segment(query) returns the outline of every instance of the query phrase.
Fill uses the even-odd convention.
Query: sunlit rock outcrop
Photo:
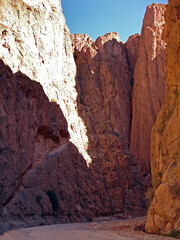
[[[152,200],[148,211],[148,215],[146,227],[146,231],[153,233],[160,233],[165,234],[171,230],[173,230],[170,235],[174,234],[178,235],[180,231],[180,93],[180,41],[180,2],[175,0],[169,0],[165,17],[166,22],[164,34],[167,45],[166,66],[167,75],[165,85],[165,103],[162,107],[152,132],[151,139],[151,165],[153,189],[152,190]]]
[[[76,68],[73,57],[70,37],[69,36],[69,31],[66,25],[59,0],[51,1],[40,1],[21,0],[16,2],[14,1],[8,0],[2,2],[0,5],[0,19],[1,35],[0,56],[6,65],[10,66],[14,73],[20,71],[31,79],[40,82],[42,85],[44,90],[50,101],[54,101],[59,104],[68,122],[68,130],[70,134],[71,140],[78,148],[88,162],[91,161],[85,150],[87,148],[88,140],[86,136],[86,130],[82,121],[78,116],[76,104],[76,99],[77,95],[75,87],[75,80]]]
[[[145,176],[150,173],[150,151],[151,131],[156,119],[156,117],[164,100],[165,69],[165,56],[166,44],[163,39],[163,35],[162,34],[164,26],[164,12],[167,5],[161,4],[153,4],[148,6],[146,12],[143,23],[140,40],[139,51],[134,73],[134,81],[132,97],[132,121],[130,143],[130,149],[132,154],[134,155],[138,162],[139,168]]]
[[[0,2],[0,57],[3,61],[1,63],[1,90],[0,119],[1,123],[0,132],[1,139],[0,146],[1,159],[0,166],[1,171],[0,180],[1,197],[0,201],[1,229],[7,229],[14,226],[25,224],[34,225],[42,223],[53,223],[57,221],[65,222],[82,220],[86,216],[87,212],[82,213],[81,209],[75,213],[76,205],[82,201],[78,198],[87,199],[83,196],[86,192],[91,199],[91,191],[80,187],[82,192],[79,198],[79,181],[89,182],[83,178],[87,168],[85,160],[90,161],[85,151],[87,144],[87,140],[85,127],[77,112],[76,101],[77,95],[75,87],[75,80],[76,68],[73,56],[70,36],[62,11],[59,0],[54,1],[30,1],[26,0],[14,1],[8,0]],[[57,218],[53,219],[54,213],[52,201],[53,196],[61,206],[56,209]],[[86,159],[82,157],[74,145],[69,142],[69,138],[77,146]],[[78,165],[79,173],[73,173]],[[70,180],[67,184],[66,174]],[[59,175],[64,177],[60,182]],[[78,180],[79,174],[83,180]],[[59,196],[63,190],[63,197]],[[80,170],[82,165],[85,170]],[[52,218],[46,221],[48,217]]]

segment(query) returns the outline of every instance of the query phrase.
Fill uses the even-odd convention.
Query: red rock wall
[[[129,153],[132,111],[131,110],[131,98],[133,79],[133,70],[140,60],[137,56],[139,45],[139,36],[132,36],[125,45],[121,42],[117,33],[110,33],[98,38],[95,42],[86,35],[72,35],[74,58],[71,43],[69,31],[66,26],[59,1],[39,1],[21,0],[17,2],[10,0],[0,3],[0,32],[1,36],[0,47],[0,81],[0,100],[0,120],[1,124],[0,133],[0,168],[3,172],[0,176],[0,190],[2,194],[0,201],[0,221],[1,229],[7,229],[11,227],[26,226],[63,222],[75,222],[89,220],[95,217],[116,214],[121,217],[143,215],[146,211],[146,201],[144,195],[144,183],[137,167],[137,161]],[[160,53],[155,60],[161,65],[162,58],[161,52],[164,45],[160,46],[154,51]],[[157,9],[159,5],[153,5],[152,9],[161,16]],[[144,162],[138,160],[138,166],[144,166]],[[153,64],[146,70],[149,75],[149,68],[156,68]],[[162,42],[159,34],[158,36],[158,43]],[[152,22],[158,26],[156,18]],[[164,74],[159,69],[157,74]],[[155,57],[152,52],[150,58]],[[77,65],[76,69],[74,57]]]
[[[136,163],[130,155],[128,150],[131,112],[130,106],[131,82],[131,74],[128,68],[126,49],[116,34],[110,34],[97,40],[93,49],[85,47],[85,52],[82,58],[83,63],[82,74],[87,73],[87,77],[81,80],[81,72],[77,71],[77,79],[75,79],[76,71],[69,32],[66,26],[59,1],[35,1],[26,0],[14,1],[8,0],[0,3],[0,56],[1,60],[0,75],[0,96],[1,100],[0,105],[0,156],[2,160],[0,166],[2,173],[0,177],[0,190],[2,194],[0,201],[0,231],[20,226],[27,226],[63,222],[87,221],[97,216],[105,216],[118,213],[121,218],[129,215],[134,216],[145,213],[146,204],[141,184],[142,180],[137,173]],[[113,64],[119,61],[123,64],[119,69],[119,64]],[[90,164],[88,169],[86,161]],[[109,57],[114,61],[109,61]]]
[[[128,64],[126,49],[116,33],[111,33],[98,38],[95,42],[86,35],[76,34],[72,36],[75,58],[77,67],[76,86],[78,94],[77,102],[79,114],[84,121],[87,128],[87,134],[89,137],[89,146],[91,149],[91,142],[93,146],[92,152],[98,157],[98,153],[96,152],[97,146],[94,146],[95,140],[99,146],[100,145],[99,140],[108,136],[108,138],[116,139],[117,138],[121,139],[125,146],[127,147],[129,143],[131,115],[131,106],[130,97],[132,88],[131,77]],[[101,148],[105,148],[104,144]]]
[[[157,115],[164,100],[165,69],[165,55],[166,45],[163,39],[163,35],[162,34],[164,26],[164,12],[167,7],[163,4],[153,4],[147,7],[146,13],[144,18],[140,41],[139,51],[134,73],[134,81],[132,97],[132,123],[131,127],[130,148],[131,152],[138,161],[139,168],[145,176],[150,173],[150,151],[151,131],[156,119]]]
[[[105,134],[109,134],[108,139],[114,139],[112,137],[115,133],[121,142],[123,151],[129,151],[129,147],[137,162],[138,170],[145,178],[143,181],[146,187],[150,184],[150,145],[151,131],[157,115],[164,100],[165,66],[165,59],[166,43],[164,42],[162,33],[164,26],[164,13],[166,6],[163,4],[151,4],[147,9],[144,19],[141,36],[137,34],[130,36],[126,44],[121,42],[116,33],[110,33],[98,38],[95,42],[87,35],[79,34],[72,35],[72,40],[77,68],[77,72],[78,112],[87,127],[87,133],[89,141],[88,148],[88,153],[92,159],[99,159],[98,162],[103,162],[104,155],[111,159],[106,153],[109,148],[109,143],[103,142],[99,142],[99,138],[104,138]],[[115,143],[113,152],[118,152],[119,147],[118,148]],[[97,155],[100,148],[101,150],[101,156]]]
[[[58,105],[54,102],[50,102],[44,92],[40,84],[30,79],[20,72],[13,74],[10,68],[4,64],[2,59],[0,63],[1,83],[1,102],[0,106],[1,112],[1,139],[0,143],[1,157],[0,168],[2,172],[0,180],[1,181],[0,223],[1,231],[17,227],[72,222],[89,221],[94,217],[114,214],[118,214],[122,217],[130,215],[134,216],[144,213],[145,209],[141,184],[136,183],[141,181],[137,174],[135,165],[132,159],[120,151],[114,154],[116,157],[113,162],[105,161],[103,163],[93,162],[88,169],[85,159],[79,154],[78,150],[69,140],[69,134],[67,128],[67,123]],[[116,138],[114,141],[120,148],[121,146]]]
[[[129,153],[129,142],[131,118],[131,102],[132,80],[131,73],[129,69],[127,54],[125,46],[120,40],[117,33],[110,33],[100,37],[94,42],[88,35],[82,34],[78,34],[72,35],[72,43],[74,50],[74,56],[77,68],[76,83],[77,95],[77,104],[79,116],[84,120],[87,129],[88,145],[87,151],[92,160],[90,168],[94,170],[101,175],[106,188],[107,196],[103,196],[106,200],[103,205],[108,211],[108,205],[111,205],[112,212],[116,211],[120,212],[129,205],[130,206],[139,204],[139,193],[140,187],[136,188],[134,174],[138,174],[135,161]],[[142,204],[146,205],[142,195]],[[132,213],[134,211],[132,206]]]
[[[157,120],[153,128],[151,138],[151,165],[153,189],[151,189],[152,194],[150,206],[148,212],[146,227],[146,231],[153,233],[157,233],[166,234],[170,232],[170,236],[172,234],[171,230],[178,235],[178,231],[180,228],[180,106],[180,54],[180,2],[176,0],[169,0],[165,17],[166,22],[164,34],[167,44],[166,67],[166,72],[167,72],[165,84],[165,102],[161,109],[160,113],[158,115]]]

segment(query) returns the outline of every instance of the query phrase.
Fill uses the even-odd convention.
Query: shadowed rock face
[[[49,101],[40,84],[30,79],[20,72],[13,74],[10,68],[4,64],[2,60],[0,62],[1,83],[0,88],[1,92],[0,99],[1,118],[0,165],[1,172],[0,185],[1,189],[0,216],[0,223],[1,231],[22,226],[30,226],[42,224],[65,223],[70,222],[89,221],[92,217],[114,214],[120,214],[121,217],[130,215],[136,216],[145,212],[145,206],[141,184],[141,180],[137,175],[136,167],[131,165],[133,163],[132,159],[120,154],[117,160],[106,166],[94,163],[88,168],[85,160],[80,154],[77,149],[69,140],[69,134],[67,128],[67,123],[59,107],[56,103]]]
[[[89,141],[88,150],[89,148],[89,154],[94,159],[104,159],[109,148],[108,143],[114,147],[114,151],[119,151],[119,147],[111,142],[120,142],[124,145],[123,149],[128,148],[130,132],[131,114],[131,104],[130,99],[132,87],[131,76],[128,65],[126,49],[116,33],[109,33],[102,37],[99,37],[95,42],[90,38],[87,35],[79,34],[72,35],[73,48],[77,67],[76,88],[78,93],[77,102],[79,114],[84,121],[87,128],[87,133]]]
[[[133,34],[135,35],[131,35],[128,39],[126,43],[126,46],[128,58],[129,67],[132,74],[132,78],[134,76],[134,72],[136,64],[137,59],[138,57],[139,49],[140,39],[140,35],[138,34]]]
[[[149,6],[148,5],[144,19],[143,24],[140,40],[139,52],[134,72],[134,81],[132,97],[132,122],[131,129],[130,146],[130,150],[138,162],[139,168],[145,175],[150,173],[150,153],[151,131],[156,119],[156,117],[164,100],[165,69],[165,55],[166,45],[163,39],[162,33],[164,26],[164,13],[166,6],[163,4],[153,4]]]
[[[167,44],[166,67],[167,74],[165,84],[165,103],[162,107],[152,131],[151,141],[151,163],[152,179],[154,196],[152,199],[148,212],[148,216],[146,226],[146,231],[153,233],[161,232],[163,235],[173,229],[178,230],[180,229],[180,123],[180,94],[180,78],[179,80],[180,72],[179,63],[180,55],[180,34],[179,36],[180,28],[180,2],[175,0],[170,0],[168,4],[165,16],[166,21],[164,34]]]
[[[146,203],[143,192],[142,181],[137,172],[136,163],[129,153],[128,148],[129,143],[131,110],[129,97],[131,93],[131,75],[126,61],[122,61],[121,56],[126,59],[126,50],[116,34],[112,34],[99,38],[96,42],[99,53],[93,58],[97,63],[102,56],[105,61],[100,63],[101,78],[97,83],[95,78],[91,77],[93,85],[89,84],[88,87],[80,87],[81,82],[78,78],[79,71],[75,80],[76,71],[69,32],[65,24],[59,1],[20,1],[16,2],[9,0],[0,3],[0,58],[4,60],[0,62],[0,90],[0,120],[1,124],[0,131],[0,168],[2,173],[0,177],[0,219],[1,231],[20,226],[29,226],[48,223],[84,221],[97,216],[106,216],[112,214],[118,214],[122,217],[130,215],[135,216],[146,213]],[[122,62],[120,70],[118,64],[113,68],[113,64],[107,59],[106,55]],[[88,169],[86,162],[91,157],[93,161]],[[122,85],[117,92],[113,86]],[[82,110],[87,111],[87,116],[80,111],[80,105]],[[98,68],[92,66],[92,71],[98,71]],[[108,104],[105,98],[109,93]],[[78,91],[82,89],[81,98]],[[86,136],[86,132],[91,134]]]
[[[107,209],[108,203],[112,204],[112,213],[115,209],[122,212],[121,206],[128,206],[134,197],[134,206],[138,200],[135,198],[135,192],[138,193],[140,189],[129,190],[134,184],[134,174],[138,174],[135,161],[131,156],[129,152],[130,122],[131,124],[131,102],[132,80],[129,68],[125,45],[121,42],[117,33],[110,33],[100,37],[94,42],[88,35],[82,34],[77,34],[71,35],[77,69],[76,82],[76,88],[78,93],[77,100],[77,104],[79,116],[84,120],[87,129],[88,145],[88,153],[92,160],[90,168],[94,169],[101,175],[106,188],[107,196],[104,196],[105,200],[104,205]],[[123,193],[127,193],[129,197],[123,197]],[[142,196],[142,203],[145,206],[144,198]],[[108,195],[113,197],[110,201]]]

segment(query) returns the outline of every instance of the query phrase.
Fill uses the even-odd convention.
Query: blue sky
[[[147,6],[153,2],[167,4],[169,0],[159,0],[155,1],[149,0],[61,0],[64,15],[66,19],[66,23],[69,28],[71,33],[86,33],[96,41],[96,38],[105,34],[109,32],[118,32],[122,41],[126,42],[129,36],[135,33],[140,33],[145,12]]]

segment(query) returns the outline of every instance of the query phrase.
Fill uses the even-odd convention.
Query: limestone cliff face
[[[151,141],[151,167],[154,196],[149,207],[146,228],[148,232],[158,233],[157,232],[165,233],[173,229],[180,230],[180,106],[179,108],[180,100],[180,58],[180,2],[175,0],[169,0],[165,17],[166,22],[164,35],[167,43],[166,68],[167,73],[165,85],[165,103],[162,107],[152,132]]]
[[[132,97],[132,121],[130,143],[130,148],[131,152],[135,157],[138,160],[139,168],[145,176],[150,173],[150,141],[151,131],[156,119],[156,117],[164,100],[165,69],[165,53],[166,45],[163,39],[162,33],[164,25],[164,12],[166,8],[164,4],[153,4],[148,6],[146,12],[143,23],[142,31],[141,33],[139,50],[134,72],[134,81]],[[129,45],[127,43],[127,48]]]
[[[15,2],[12,0],[8,0],[0,2],[0,20],[1,34],[0,57],[11,68],[14,73],[20,71],[31,79],[40,82],[46,94],[51,101],[57,102],[60,106],[68,122],[68,130],[70,134],[71,140],[77,147],[78,145],[80,151],[89,162],[90,160],[85,151],[87,143],[86,132],[84,124],[78,116],[76,109],[76,99],[77,95],[75,87],[75,80],[76,68],[72,52],[71,42],[68,29],[66,25],[59,0],[51,1],[53,0],[44,1],[40,0],[36,1],[26,0],[22,0]]]

